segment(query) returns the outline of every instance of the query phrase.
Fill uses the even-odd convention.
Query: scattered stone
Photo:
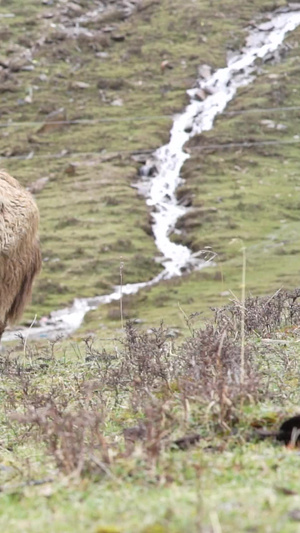
[[[266,119],[264,119],[260,121],[260,123],[270,129],[284,130],[287,129],[287,126],[283,124],[280,123],[276,124],[276,122],[272,120]]]
[[[135,161],[139,163],[144,164],[146,163],[149,157],[149,152],[151,151],[140,151],[142,152],[133,153],[131,156],[131,158]]]
[[[272,21],[268,21],[268,22],[263,23],[258,26],[259,31],[271,31],[274,27],[274,23]]]
[[[166,336],[168,337],[166,338],[178,338],[180,335],[181,334],[179,329],[173,328],[174,329],[169,329]]]
[[[112,34],[111,37],[112,40],[116,42],[123,42],[125,39],[126,38],[124,34]]]
[[[266,119],[264,119],[259,122],[264,126],[265,126],[270,129],[274,129],[276,126],[275,122],[272,120]]]
[[[38,133],[48,133],[53,131],[62,129],[65,125],[67,118],[66,112],[64,108],[60,108],[60,109],[54,111],[49,114],[46,118],[45,122],[37,132]]]
[[[75,81],[70,84],[70,86],[71,88],[76,90],[77,89],[83,90],[89,88],[90,86],[90,84],[82,81]]]
[[[36,181],[31,183],[28,187],[28,189],[32,194],[36,194],[42,191],[48,182],[49,181],[49,177],[43,177],[36,180]]]
[[[25,49],[27,49],[26,50],[28,54],[29,49],[33,47],[34,46],[34,42],[28,37],[21,35],[18,39],[17,44]]]
[[[82,8],[81,6],[77,4],[72,2],[68,2],[66,8],[67,6],[68,14],[70,15],[74,15],[76,16],[82,14]]]
[[[0,40],[3,42],[8,42],[8,41],[11,37],[12,33],[8,27],[0,27]]]
[[[46,12],[42,14],[42,18],[46,19],[50,19],[54,17],[54,13],[49,11],[50,12]]]
[[[264,56],[263,60],[262,58],[262,63],[266,63],[271,62],[271,63],[276,62],[280,62],[281,58],[281,54],[282,52],[278,49],[273,52],[270,52]]]
[[[77,171],[76,165],[72,163],[70,163],[65,169],[64,171],[66,174],[70,176],[74,176],[76,173],[76,169]]]
[[[29,93],[24,99],[24,102],[28,104],[31,104],[32,103],[32,99],[33,95],[32,91],[30,92]]]
[[[0,94],[7,92],[16,92],[18,89],[18,84],[12,81],[9,81],[3,82],[0,80],[1,81],[0,86]]]
[[[165,261],[165,257],[159,256],[155,256],[154,259],[155,263],[158,264],[163,265]],[[152,232],[148,234],[151,235],[153,235],[153,230]],[[147,234],[147,230],[146,232],[144,228],[144,230]]]
[[[215,91],[214,87],[205,87],[205,91],[207,95],[211,95],[215,93]]]
[[[102,32],[107,33],[112,33],[110,32],[114,31],[115,28],[112,26],[106,26],[102,28]]]
[[[119,90],[124,87],[125,83],[125,81],[121,78],[99,78],[97,85],[98,89],[109,90]]]
[[[86,46],[87,45],[93,50],[98,51],[99,47],[103,48],[107,48],[109,45],[109,41],[108,37],[101,32],[99,31],[92,31],[84,30],[86,31],[81,31],[79,35],[77,37],[77,41],[80,47]]]
[[[113,100],[111,103],[112,106],[119,106],[119,107],[123,106],[123,100],[120,98]]]
[[[109,56],[110,55],[106,52],[97,52],[95,53],[95,57],[97,57],[103,59],[107,59]]]
[[[163,72],[167,69],[172,69],[174,68],[172,64],[169,64],[171,63],[167,60],[166,60],[162,61],[162,62],[160,66],[161,71]]]
[[[157,174],[158,170],[156,165],[153,161],[149,160],[148,160],[145,165],[142,166],[139,170],[139,175],[143,177],[152,177]]]
[[[291,520],[299,522],[300,520],[300,509],[298,508],[299,509],[294,509],[289,512],[288,515]]]
[[[188,123],[184,129],[185,132],[187,133],[191,133],[193,129],[193,122],[190,122],[189,125]]]
[[[178,200],[178,205],[180,205],[186,207],[191,207],[193,202],[193,195],[189,193],[188,193],[184,195]]]
[[[39,495],[44,497],[49,498],[54,494],[54,492],[53,488],[48,485],[44,486],[39,489]],[[44,482],[47,483],[47,481]]]
[[[197,100],[202,101],[206,99],[207,95],[207,94],[204,90],[200,88],[200,89],[197,90],[194,94],[194,98]]]
[[[283,124],[277,124],[276,127],[277,130],[283,130],[287,129],[287,126]]]
[[[9,69],[13,72],[18,72],[22,70],[28,65],[28,59],[22,58],[15,58],[10,61],[9,62]]]
[[[198,76],[206,80],[210,78],[212,74],[212,67],[209,65],[205,64],[198,66]]]
[[[8,45],[6,52],[8,54],[20,53],[24,52],[24,48],[16,43],[12,42],[11,41]]]
[[[9,66],[9,60],[6,58],[2,56],[0,56],[0,66],[5,67],[3,68],[8,68]]]

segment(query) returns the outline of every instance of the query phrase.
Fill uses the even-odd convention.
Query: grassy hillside
[[[124,19],[121,2],[118,9],[109,8],[105,13],[81,22],[82,33],[76,32],[76,22],[89,12],[89,3],[66,4],[62,3],[11,2],[2,4],[1,32],[2,82],[1,124],[0,150],[3,165],[24,184],[38,188],[37,180],[45,178],[44,187],[35,195],[41,211],[41,238],[45,267],[35,289],[33,304],[24,318],[30,320],[35,313],[40,316],[70,303],[75,298],[109,293],[120,278],[120,262],[124,261],[124,283],[147,280],[159,272],[158,255],[151,236],[150,212],[134,187],[139,167],[136,154],[149,152],[167,141],[173,113],[181,110],[188,101],[184,90],[194,85],[199,64],[208,63],[216,69],[225,65],[227,51],[238,50],[245,38],[247,23],[263,18],[265,12],[285,3],[246,1],[232,9],[233,2],[174,2],[139,1],[136,12]],[[188,244],[196,251],[208,246],[218,253],[217,266],[142,292],[124,305],[124,314],[158,324],[162,317],[177,327],[183,325],[177,302],[188,312],[208,310],[210,305],[225,302],[228,289],[235,291],[239,285],[241,260],[239,238],[247,247],[249,289],[261,293],[269,292],[279,285],[296,286],[298,270],[296,178],[297,174],[296,145],[241,147],[198,150],[199,146],[246,140],[292,139],[297,132],[298,111],[220,116],[213,131],[190,142],[191,158],[182,170],[186,182],[180,194],[187,191],[193,199],[193,208],[179,224],[182,234],[175,238]],[[240,91],[228,111],[297,105],[298,30],[289,37],[289,45],[281,64],[263,64],[261,74],[254,84]],[[114,330],[119,316],[115,303],[90,314],[82,331],[93,331],[100,326]],[[276,130],[260,123],[265,118],[287,126],[286,130]],[[66,124],[48,125],[48,114],[62,109],[55,117]],[[162,70],[161,65],[166,59],[173,68]]]
[[[0,457],[0,529],[6,532],[179,533],[259,532],[296,533],[299,529],[300,490],[298,470],[299,454],[293,442],[287,447],[275,439],[281,422],[299,411],[299,292],[280,289],[297,286],[299,269],[298,202],[299,29],[288,37],[280,62],[263,64],[256,82],[241,90],[212,130],[191,140],[186,147],[191,156],[183,168],[184,183],[177,195],[192,198],[192,209],[177,223],[181,233],[172,237],[197,251],[209,246],[217,253],[216,266],[162,283],[123,301],[124,318],[139,318],[120,331],[119,302],[89,313],[76,338],[51,343],[19,341],[0,355],[1,442]],[[71,303],[75,297],[107,294],[120,279],[120,262],[124,262],[123,283],[148,280],[159,272],[158,253],[152,240],[150,212],[135,188],[139,166],[147,154],[168,140],[172,113],[182,110],[188,102],[185,91],[195,83],[198,65],[206,62],[216,68],[226,65],[226,52],[240,49],[249,25],[265,19],[267,11],[286,4],[282,1],[201,1],[141,0],[130,15],[122,2],[106,2],[106,10],[92,13],[100,5],[91,1],[49,2],[3,1],[0,8],[0,115],[0,152],[3,166],[34,192],[41,212],[41,235],[44,263],[25,322]],[[246,276],[246,293],[270,295],[262,298],[240,296],[243,272]],[[246,248],[246,273],[241,249]],[[174,68],[161,68],[164,60]],[[212,309],[229,302],[230,307]]]

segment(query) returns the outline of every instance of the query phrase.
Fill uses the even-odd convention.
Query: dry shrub
[[[300,289],[296,289],[292,291],[279,290],[273,296],[261,297],[248,297],[245,301],[245,332],[250,335],[254,333],[259,336],[267,336],[273,331],[281,327],[299,324],[300,318]],[[232,304],[219,309],[215,309],[215,323],[218,329],[225,329],[230,334],[235,337],[239,337],[241,331],[242,309],[241,303],[235,299]]]
[[[168,443],[168,437],[174,428],[175,420],[171,412],[170,406],[166,403],[152,399],[152,401],[148,401],[144,409],[145,444],[145,449],[147,457],[150,462],[156,461],[159,456],[161,451]]]
[[[172,352],[170,348],[170,340],[168,336],[168,330],[161,325],[158,329],[153,328],[150,332],[139,332],[132,321],[128,321],[125,328],[125,339],[120,340],[120,350],[117,350],[115,355],[109,355],[105,351],[100,352],[94,349],[92,343],[87,342],[87,360],[94,361],[97,365],[97,372],[104,389],[114,390],[116,392],[121,393],[133,388],[140,393],[161,387],[163,384],[167,386],[176,374],[177,363],[176,357]]]
[[[170,445],[170,436],[177,424],[176,418],[173,412],[173,406],[172,402],[166,401],[162,401],[150,395],[141,407],[140,413],[141,417],[138,425],[133,427],[125,428],[123,432],[126,446],[126,456],[130,455],[133,451],[138,440],[141,443],[146,463],[151,467],[156,465],[163,450]]]
[[[211,324],[206,325],[203,329],[196,331],[179,346],[174,354],[168,335],[168,331],[162,327],[149,333],[138,332],[132,323],[128,323],[126,327],[126,335],[118,368],[118,378],[121,388],[128,387],[131,391],[131,404],[136,412],[146,405],[150,394],[158,394],[162,402],[171,397],[186,406],[186,401],[208,406],[217,414],[219,420],[222,425],[231,421],[236,416],[238,406],[243,402],[256,399],[259,393],[259,379],[257,366],[255,360],[255,347],[251,343],[246,348],[244,354],[244,366],[241,368],[241,344],[239,339],[233,339],[231,335]]]
[[[58,468],[65,473],[92,473],[106,470],[105,464],[109,462],[106,442],[102,432],[105,416],[105,407],[99,398],[90,405],[95,385],[92,381],[85,380],[81,383],[76,382],[76,376],[69,375],[69,379],[75,378],[75,386],[56,384],[52,384],[47,392],[42,392],[40,387],[35,380],[35,375],[28,373],[25,367],[15,379],[14,387],[7,391],[4,405],[7,415],[7,423],[14,432],[15,438],[20,442],[30,439],[44,444],[49,455],[53,457]]]
[[[47,370],[55,359],[55,346],[59,341],[59,339],[50,342],[46,345],[42,347],[37,344],[31,343],[27,345],[25,338],[19,335],[20,345],[9,349],[7,347],[4,352],[0,354],[0,376],[10,378],[14,380],[18,379],[22,379],[27,375],[41,372],[46,372]]]
[[[169,383],[173,376],[176,368],[176,362],[171,354],[170,343],[168,337],[168,330],[161,325],[160,328],[154,328],[149,332],[138,332],[133,323],[129,322],[126,325],[126,336],[123,345],[123,354],[120,370],[120,374],[125,376],[130,383],[135,384],[135,388],[155,388],[155,386]]]
[[[243,370],[241,366],[241,346],[240,339],[234,339],[231,334],[211,324],[206,325],[203,329],[196,331],[176,349],[172,345],[167,330],[162,326],[147,333],[138,331],[132,322],[126,324],[126,334],[117,357],[108,364],[99,365],[99,373],[102,390],[108,389],[114,391],[117,404],[127,398],[133,411],[147,417],[145,409],[151,395],[158,395],[162,402],[172,398],[186,406],[186,401],[209,406],[217,413],[221,422],[230,422],[240,402],[255,399],[258,395],[259,378],[255,358],[255,346],[249,343],[245,349]],[[103,361],[104,354],[98,354],[98,359]],[[89,353],[91,358],[91,347]]]
[[[86,360],[71,371],[62,365],[64,385],[55,384],[55,376],[59,366],[54,353],[54,345],[42,352],[23,343],[21,355],[0,356],[0,373],[11,386],[2,392],[6,409],[13,421],[14,436],[23,440],[32,438],[43,443],[59,469],[68,474],[75,472],[89,474],[102,471],[112,476],[111,469],[118,461],[130,456],[144,466],[147,471],[153,474],[165,449],[174,443],[182,449],[198,441],[209,416],[210,426],[228,430],[240,418],[241,406],[249,401],[256,401],[261,394],[270,395],[271,384],[265,385],[265,376],[268,372],[270,349],[266,355],[264,343],[253,341],[253,331],[258,336],[268,335],[283,325],[298,324],[300,317],[299,290],[291,292],[279,291],[270,298],[246,298],[244,314],[237,299],[230,305],[215,311],[215,321],[198,330],[193,330],[188,320],[191,335],[178,346],[174,346],[174,341],[165,326],[141,332],[133,322],[127,322],[124,336],[116,342],[112,351],[96,350],[91,339],[86,339]],[[120,411],[137,425],[124,429],[125,449],[119,439],[103,437],[104,418],[111,424],[121,424],[120,431],[124,428]],[[44,381],[45,389],[44,395],[38,386],[41,375],[50,372],[50,381]],[[245,344],[242,358],[242,322],[245,314]],[[291,366],[283,361],[280,368]],[[173,439],[183,433],[185,438]]]
[[[53,353],[53,347],[40,358],[32,352],[25,366],[3,360],[2,371],[11,378],[12,388],[6,392],[6,407],[15,426],[15,436],[25,426],[22,438],[32,438],[43,443],[59,469],[68,474],[73,472],[91,474],[98,470],[109,474],[112,462],[135,453],[137,439],[140,443],[143,463],[152,470],[156,466],[166,446],[171,445],[173,432],[196,430],[191,413],[197,413],[194,421],[198,419],[198,413],[210,412],[221,427],[227,429],[238,417],[241,403],[257,397],[259,381],[255,358],[255,347],[249,341],[245,347],[243,373],[241,369],[241,343],[238,335],[232,333],[228,319],[225,323],[229,330],[210,324],[192,334],[176,349],[173,340],[164,326],[146,332],[140,331],[131,321],[126,324],[125,335],[114,347],[112,352],[96,349],[91,339],[86,339],[86,358],[74,371],[67,371],[57,385],[55,373],[59,367]],[[121,405],[139,425],[125,430],[125,452],[114,437],[105,439],[103,435],[104,421],[109,415],[109,424],[117,424]],[[44,381],[45,393],[38,386],[40,373],[49,372],[53,378],[52,382]]]
[[[30,428],[31,434],[38,440],[44,442],[50,455],[54,457],[57,467],[67,474],[75,472],[79,474],[101,470],[105,470],[105,466],[109,461],[106,442],[100,429],[103,423],[102,415],[95,411],[84,409],[78,409],[74,411],[68,410],[67,402],[55,401],[54,397],[38,395],[35,390],[31,398],[31,404],[27,406],[24,413],[14,412],[10,414],[10,418],[20,424]]]
[[[196,400],[204,404],[209,405],[213,412],[217,412],[219,420],[222,425],[233,417],[240,402],[249,399],[254,399],[258,392],[258,375],[252,352],[248,346],[245,351],[243,373],[241,367],[241,344],[231,339],[226,330],[220,331],[210,324],[203,329],[199,330],[182,344],[179,354],[181,367],[179,377],[180,390],[187,400]]]

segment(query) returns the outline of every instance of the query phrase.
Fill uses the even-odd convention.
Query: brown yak
[[[41,255],[37,233],[39,220],[39,212],[36,204],[31,194],[19,184],[19,182],[4,171],[0,169],[0,340],[7,323],[13,324],[20,318],[31,297],[32,285],[35,277],[41,269]]]

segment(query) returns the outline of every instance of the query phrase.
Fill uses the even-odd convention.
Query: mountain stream
[[[59,336],[67,336],[76,330],[81,324],[87,312],[100,306],[120,299],[121,295],[134,295],[141,289],[152,286],[163,280],[178,276],[185,272],[203,268],[211,263],[212,257],[208,260],[203,258],[203,253],[194,253],[187,247],[170,241],[170,237],[179,218],[186,213],[188,208],[179,204],[176,197],[176,190],[183,181],[180,175],[184,162],[190,157],[184,150],[185,143],[194,135],[212,129],[215,117],[223,112],[228,104],[235,96],[238,88],[251,83],[259,73],[259,63],[275,56],[287,33],[293,31],[300,23],[300,4],[292,4],[290,8],[281,8],[270,15],[269,20],[250,29],[244,46],[241,51],[229,59],[226,67],[212,72],[209,66],[204,65],[199,69],[200,77],[197,81],[196,87],[187,91],[190,101],[185,110],[174,117],[169,142],[155,151],[140,171],[140,180],[138,187],[146,197],[147,204],[152,208],[153,234],[157,248],[164,258],[162,262],[163,270],[151,281],[116,286],[111,294],[89,298],[76,298],[71,307],[51,312],[49,317],[42,318],[37,326],[33,324],[30,328],[20,328],[6,331],[2,341],[14,340],[18,334],[26,338],[44,338],[53,339]],[[199,99],[199,91],[206,95],[203,100]]]

